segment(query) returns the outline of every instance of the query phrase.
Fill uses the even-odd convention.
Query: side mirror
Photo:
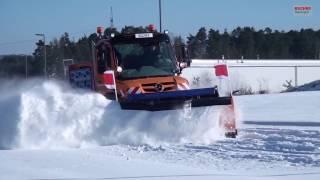
[[[185,68],[190,66],[191,62],[191,60],[189,56],[188,50],[186,46],[187,45],[182,44],[180,45],[176,45],[175,49],[176,51],[176,56],[179,63],[180,68]],[[182,64],[183,62],[183,66]]]

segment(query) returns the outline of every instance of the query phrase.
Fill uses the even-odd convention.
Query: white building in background
[[[298,85],[302,85],[316,80],[320,80],[320,60],[267,60],[259,59],[261,60],[229,60],[207,59],[206,60],[200,59],[193,59],[192,62],[191,67],[183,70],[183,74],[189,81],[191,85],[198,76],[201,81],[197,84],[202,87],[209,87],[218,83],[214,73],[214,65],[218,63],[227,63],[229,67],[230,76],[229,78],[232,86],[235,90],[240,88],[251,87],[253,91],[266,90],[273,92],[278,92],[286,89],[283,85],[290,81],[293,86]]]

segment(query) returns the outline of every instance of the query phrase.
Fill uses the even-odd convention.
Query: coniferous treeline
[[[287,32],[281,31],[274,31],[269,28],[265,28],[264,30],[256,30],[251,27],[237,28],[230,32],[226,31],[222,32],[210,28],[208,32],[204,27],[199,29],[196,35],[190,35],[187,37],[187,41],[192,58],[204,58],[215,59],[220,58],[223,56],[227,59],[239,59],[242,57],[245,59],[320,59],[320,30],[306,29],[301,29],[300,31],[292,30]]]
[[[247,59],[320,59],[320,30],[307,29],[293,30],[287,32],[281,31],[274,31],[269,28],[262,30],[256,30],[252,27],[236,28],[230,32],[226,31],[222,32],[212,29],[207,30],[203,27],[194,35],[190,34],[187,38],[186,43],[188,47],[191,58],[212,59],[218,59],[223,57],[226,59],[238,59],[242,58]],[[74,63],[92,60],[91,42],[97,40],[97,34],[93,33],[88,36],[85,35],[76,41],[71,40],[68,33],[64,33],[61,37],[52,40],[46,43],[47,69],[48,75],[55,78],[64,78],[63,59],[73,59]],[[0,78],[25,77],[25,56],[15,55],[4,56],[0,61]],[[36,44],[37,46],[32,56],[28,56],[28,76],[42,76],[44,73],[44,44],[40,39]],[[125,26],[120,32],[113,28],[107,28],[104,34],[117,33],[124,33],[147,32],[146,27]],[[174,44],[180,44],[185,42],[185,40],[179,36],[173,38]]]

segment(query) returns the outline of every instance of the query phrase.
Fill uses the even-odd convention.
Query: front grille
[[[172,91],[176,90],[176,86],[175,82],[160,82],[162,83],[152,83],[142,84],[142,88],[145,93],[152,93],[159,92],[156,87],[157,84],[161,84],[162,86],[162,91],[159,91],[161,92]]]

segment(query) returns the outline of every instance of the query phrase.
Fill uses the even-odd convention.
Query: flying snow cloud
[[[31,149],[48,148],[50,149],[76,147],[74,148],[116,144],[131,144],[136,145],[143,144],[156,145],[164,143],[203,143],[208,144],[222,137],[217,126],[217,121],[219,114],[219,108],[211,107],[188,109],[154,112],[144,111],[122,110],[117,102],[111,101],[99,94],[78,89],[73,89],[63,82],[53,81],[44,81],[35,79],[24,82],[17,81],[4,81],[0,89],[0,111],[1,115],[0,122],[0,149],[10,149],[14,148]]]

